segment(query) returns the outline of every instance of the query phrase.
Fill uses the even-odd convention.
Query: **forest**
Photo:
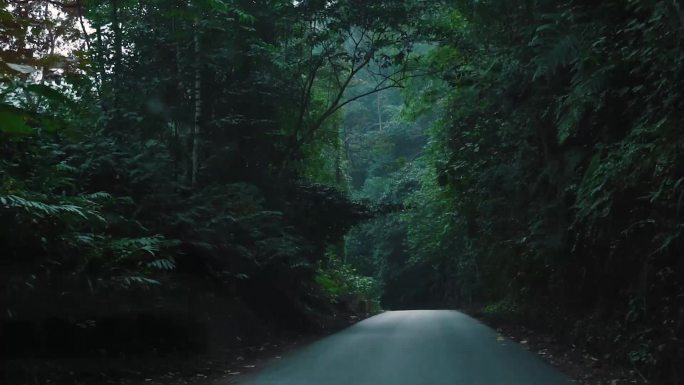
[[[291,334],[327,333],[386,309],[460,309],[480,318],[502,320],[548,333],[559,345],[576,347],[604,367],[625,368],[646,384],[684,384],[684,3],[680,0],[77,0],[0,0],[0,371],[8,384],[129,383],[136,372],[146,381],[152,366],[134,371],[132,361],[181,356],[183,360],[265,344]],[[83,358],[126,368],[101,367]]]

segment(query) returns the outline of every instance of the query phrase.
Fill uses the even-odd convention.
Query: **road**
[[[292,353],[271,363],[258,373],[242,381],[239,385],[567,385],[573,382],[516,343],[498,336],[495,331],[466,315],[460,312],[444,310],[386,311]]]

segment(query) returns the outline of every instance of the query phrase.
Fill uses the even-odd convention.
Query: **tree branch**
[[[54,0],[9,0],[8,3],[13,4],[27,4],[33,2],[44,2],[57,6],[61,8],[76,8],[80,7],[80,3],[79,1],[75,1],[70,3],[62,2]]]

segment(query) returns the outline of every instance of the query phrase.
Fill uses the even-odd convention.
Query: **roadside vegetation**
[[[1,354],[9,383],[47,383],[48,375],[25,362],[83,357],[113,360],[190,354],[261,344],[286,331],[310,332],[334,328],[381,309],[442,307],[471,309],[486,315],[540,328],[569,346],[575,345],[605,365],[627,367],[653,383],[679,384],[684,378],[684,260],[682,256],[684,177],[684,35],[684,5],[672,0],[591,2],[579,0],[431,1],[200,0],[16,1],[0,1],[0,320]]]

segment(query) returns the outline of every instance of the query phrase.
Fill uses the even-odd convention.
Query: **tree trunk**
[[[118,0],[112,0],[111,4],[112,8],[111,10],[112,30],[114,35],[113,76],[114,81],[113,94],[114,106],[119,107],[119,97],[121,85],[120,80],[123,76],[122,60],[123,56],[123,41],[120,22]]]
[[[378,126],[379,132],[383,133],[383,121],[382,117],[381,98],[381,94],[379,91],[376,95],[377,99],[377,108],[378,122]]]
[[[201,129],[200,125],[201,115],[201,82],[200,59],[200,47],[198,27],[198,20],[196,17],[195,22],[195,27],[193,39],[194,51],[194,69],[195,73],[194,82],[194,120],[192,136],[192,156],[191,179],[191,183],[194,187],[197,182],[197,178],[199,167],[200,137],[200,133]]]
[[[180,169],[182,166],[187,168],[187,156],[186,147],[181,144],[183,140],[179,132],[179,125],[182,122],[174,112],[172,118],[173,132],[174,138],[173,165],[174,171],[174,179],[177,184],[183,181],[181,180],[187,177],[188,173],[186,168]],[[187,91],[183,82],[183,77],[181,69],[181,53],[176,24],[176,18],[172,17],[172,29],[173,35],[177,37],[174,44],[175,58],[176,84],[176,99],[174,105],[178,107],[182,106],[185,101],[185,96]]]

